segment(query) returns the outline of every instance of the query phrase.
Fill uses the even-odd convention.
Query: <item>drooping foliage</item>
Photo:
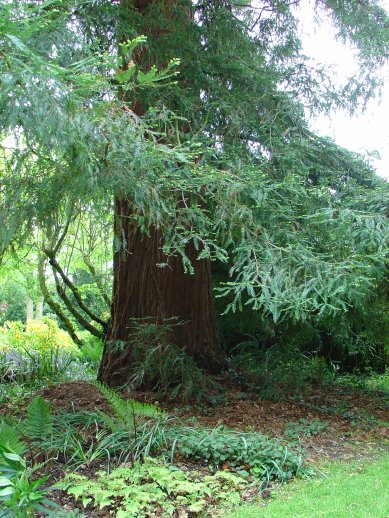
[[[309,131],[305,106],[313,112],[338,107],[354,108],[367,99],[377,86],[375,67],[388,57],[387,14],[372,0],[363,8],[353,2],[317,2],[317,10],[334,18],[340,37],[352,42],[361,61],[361,75],[336,88],[329,73],[303,57],[297,29],[299,4],[220,1],[115,2],[111,1],[13,2],[2,6],[0,50],[0,127],[4,152],[1,164],[0,217],[4,223],[0,231],[1,252],[25,238],[32,228],[40,227],[55,250],[61,237],[52,233],[55,220],[92,205],[95,213],[105,214],[112,206],[112,196],[130,199],[133,219],[146,236],[151,227],[163,230],[165,253],[180,255],[188,272],[193,271],[185,249],[190,240],[199,251],[199,257],[225,262],[230,276],[220,287],[219,295],[227,297],[227,308],[234,311],[246,304],[277,321],[333,318],[353,308],[361,309],[384,281],[388,235],[387,212],[388,184],[377,178],[369,165],[360,157]],[[113,250],[126,252],[126,241],[116,235]]]

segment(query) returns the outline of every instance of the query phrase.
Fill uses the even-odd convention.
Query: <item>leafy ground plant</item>
[[[389,394],[389,367],[387,367],[384,373],[373,373],[369,375],[360,375],[352,374],[344,375],[338,378],[338,382],[343,385],[349,386],[354,388],[358,388],[366,390],[376,391],[380,391],[386,394]]]
[[[323,431],[328,427],[328,423],[318,420],[309,421],[309,420],[303,418],[298,421],[287,423],[285,428],[284,435],[290,438],[294,439],[300,437],[301,435],[306,436],[310,436],[319,434]]]
[[[0,443],[0,510],[4,511],[0,516],[4,517],[9,516],[15,518],[30,518],[34,517],[38,511],[44,515],[55,516],[54,510],[62,509],[55,503],[50,501],[46,496],[48,489],[43,487],[43,485],[49,477],[47,476],[32,480],[32,474],[39,466],[28,468],[26,462],[22,456],[11,449],[3,443]]]
[[[98,477],[93,480],[79,474],[69,474],[57,487],[65,490],[76,498],[81,500],[84,506],[88,506],[89,502],[101,509],[107,509],[117,518],[144,517],[153,516],[158,510],[163,512],[163,516],[172,516],[174,512],[181,509],[194,513],[199,513],[217,507],[234,507],[240,502],[240,494],[248,485],[247,480],[231,473],[222,471],[209,475],[194,471],[187,472],[175,467],[166,465],[157,460],[149,458],[143,463],[137,461],[132,467],[122,466],[114,470],[109,474],[102,472],[97,473]]]
[[[277,478],[283,481],[288,480],[298,474],[302,475],[308,471],[308,467],[304,466],[302,457],[292,451],[288,447],[257,432],[239,432],[226,429],[220,425],[212,429],[183,427],[172,429],[170,433],[173,440],[173,448],[179,456],[204,462],[216,469],[226,464],[240,472],[248,472],[258,478],[268,480]]]

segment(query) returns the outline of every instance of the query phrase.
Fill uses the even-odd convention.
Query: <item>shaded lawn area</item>
[[[283,488],[277,496],[264,507],[259,504],[241,507],[226,518],[349,518],[389,518],[389,452],[379,453],[379,457],[373,460],[356,461],[351,463],[345,463],[335,462],[327,465],[323,471],[328,476],[308,481],[295,481]]]

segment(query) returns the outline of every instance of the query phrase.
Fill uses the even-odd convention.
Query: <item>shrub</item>
[[[280,399],[286,395],[302,391],[310,383],[325,383],[333,381],[337,370],[327,363],[324,358],[314,355],[304,355],[296,344],[290,343],[283,343],[266,348],[256,336],[249,336],[247,340],[238,344],[235,350],[236,355],[231,358],[230,363],[231,370],[237,381],[250,390],[257,391],[264,399]]]
[[[25,326],[20,322],[6,322],[6,328],[2,332],[2,336],[0,340],[5,350],[37,352],[45,352],[58,349],[73,352],[79,351],[77,347],[66,332],[59,328],[57,323],[49,318],[45,317],[41,320],[36,320],[28,321]]]
[[[8,320],[16,321],[17,320],[26,320],[26,289],[15,279],[9,279],[4,283],[0,283],[0,325],[2,325]]]
[[[101,339],[96,337],[92,335],[87,331],[82,331],[78,333],[79,338],[82,340],[83,344],[79,351],[81,359],[82,358],[88,363],[91,369],[95,372],[97,372],[101,359],[103,351],[103,343]]]
[[[28,321],[25,326],[20,322],[7,322],[6,328],[0,329],[0,381],[5,382],[16,381],[20,383],[36,380],[81,379],[94,377],[98,358],[101,353],[102,345],[94,343],[87,342],[85,351],[81,351],[66,332],[59,328],[56,322],[50,318],[44,317],[41,321]]]

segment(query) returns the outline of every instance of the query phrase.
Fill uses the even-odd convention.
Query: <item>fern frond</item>
[[[143,403],[133,400],[124,400],[112,389],[98,382],[92,383],[97,387],[107,400],[118,419],[124,424],[127,429],[134,429],[136,417],[157,418],[163,416],[164,412],[156,406],[152,404]]]
[[[139,402],[135,400],[125,400],[133,409],[133,411],[137,416],[151,418],[155,419],[164,415],[165,415],[165,412],[156,406],[150,403],[145,403]]]
[[[49,437],[53,431],[53,420],[49,404],[44,399],[42,396],[36,396],[27,407],[27,420],[25,424],[25,431],[28,436],[33,439],[43,439]]]
[[[99,412],[99,417],[102,422],[109,427],[110,430],[114,433],[119,433],[126,429],[123,423],[123,422],[109,415],[104,412]]]
[[[134,417],[134,413],[132,409],[115,391],[108,387],[96,381],[95,385],[105,397],[116,416],[127,428],[133,428]]]
[[[0,425],[0,451],[4,446],[6,450],[9,450],[19,455],[23,454],[27,446],[20,440],[20,433],[14,428],[5,422],[3,421]]]

